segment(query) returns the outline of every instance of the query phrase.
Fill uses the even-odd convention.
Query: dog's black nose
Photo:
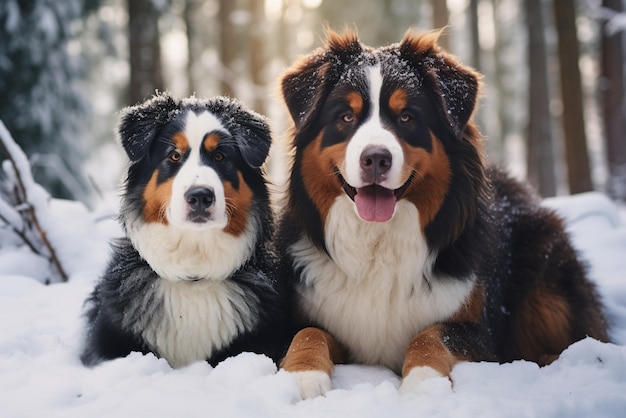
[[[379,146],[371,146],[364,149],[360,158],[360,164],[363,176],[365,181],[375,183],[382,181],[384,179],[384,175],[388,172],[392,164],[392,156],[390,152],[387,148]]]
[[[192,212],[204,212],[214,203],[215,199],[215,195],[213,190],[207,187],[197,186],[189,189],[185,194],[185,199],[189,207]]]

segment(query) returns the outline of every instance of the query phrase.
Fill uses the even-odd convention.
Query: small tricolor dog
[[[261,166],[267,157],[271,141],[269,128],[264,118],[245,108],[237,101],[221,97],[203,100],[194,98],[176,100],[166,94],[160,94],[145,103],[123,110],[118,131],[121,143],[130,160],[121,207],[121,219],[127,236],[112,245],[113,254],[107,269],[87,302],[88,334],[82,360],[87,365],[126,355],[132,351],[153,352],[174,367],[180,367],[202,359],[214,364],[227,357],[245,351],[264,353],[278,361],[288,344],[282,306],[285,299],[275,279],[276,258],[270,244],[273,228],[269,193]]]
[[[375,49],[362,45],[353,31],[340,34],[330,32],[325,46],[302,58],[284,73],[281,82],[283,98],[294,122],[291,137],[294,154],[286,204],[277,237],[282,252],[282,276],[291,281],[295,292],[295,309],[302,330],[296,335],[282,365],[295,375],[303,398],[323,394],[331,388],[330,376],[335,362],[354,362],[387,366],[402,375],[401,392],[419,392],[426,378],[448,376],[459,361],[510,361],[523,358],[545,365],[556,359],[564,348],[587,336],[607,341],[607,328],[599,298],[565,232],[563,223],[553,211],[542,206],[531,190],[497,169],[486,169],[480,135],[472,118],[479,90],[479,75],[436,46],[437,33],[407,33],[400,43]]]

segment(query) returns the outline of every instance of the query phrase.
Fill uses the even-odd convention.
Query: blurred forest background
[[[399,41],[408,28],[428,29],[447,27],[440,41],[445,48],[485,74],[483,96],[476,117],[487,141],[489,160],[506,166],[517,175],[529,179],[543,196],[599,190],[626,202],[626,124],[624,104],[624,34],[626,19],[623,0],[196,0],[1,0],[0,5],[0,118],[29,158],[36,179],[54,196],[75,199],[94,205],[102,195],[116,189],[125,164],[114,134],[119,108],[145,100],[157,90],[170,90],[175,96],[227,94],[239,98],[271,120],[277,144],[268,169],[275,182],[284,180],[284,146],[279,143],[288,117],[278,99],[277,82],[279,74],[299,56],[322,44],[325,24],[340,31],[345,25],[358,28],[361,40],[372,47]]]

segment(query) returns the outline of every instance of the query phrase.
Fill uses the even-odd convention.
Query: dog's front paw
[[[420,395],[425,394],[429,395],[438,393],[449,392],[451,389],[451,381],[433,368],[426,366],[421,367],[415,367],[404,377],[399,388],[399,392],[401,396],[412,395]]]
[[[302,399],[307,399],[316,397],[322,395],[331,390],[332,386],[330,377],[326,372],[316,371],[307,371],[291,372],[295,379]]]

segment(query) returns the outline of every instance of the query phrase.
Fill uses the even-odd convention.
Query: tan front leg
[[[334,368],[334,364],[343,362],[344,358],[343,351],[337,341],[327,331],[312,327],[300,330],[293,339],[286,355],[281,364],[283,369],[293,374],[303,399],[310,398],[324,394],[332,388],[330,377]]]
[[[443,325],[435,325],[418,334],[409,344],[406,353],[402,371],[402,378],[406,377],[414,367],[429,367],[436,371],[442,376],[449,376],[453,366],[459,361],[450,351],[442,341],[442,337]]]
[[[402,382],[400,389],[400,394],[417,394],[427,392],[430,390],[428,386],[423,384],[429,379],[433,378],[444,378],[449,379],[452,367],[462,359],[458,358],[447,348],[442,339],[444,327],[443,325],[435,325],[418,334],[409,344],[405,356],[402,372]],[[441,379],[440,380],[436,385],[441,387]],[[451,386],[451,382],[447,383],[443,382],[448,386]]]

